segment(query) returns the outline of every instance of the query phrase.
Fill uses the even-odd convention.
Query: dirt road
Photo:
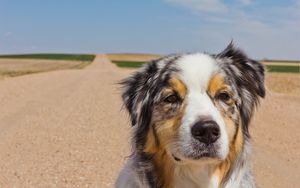
[[[28,75],[19,77],[0,80],[0,187],[113,187],[116,176],[129,153],[129,134],[130,128],[127,115],[121,108],[120,91],[117,82],[128,75],[131,71],[118,69],[103,55],[98,55],[94,63],[81,70],[66,70]],[[254,149],[254,167],[258,182],[261,187],[293,187],[300,184],[300,154],[299,125],[300,119],[299,114],[300,98],[296,97],[272,94],[263,104],[254,120],[251,128],[253,137]]]
[[[35,74],[3,80],[0,83],[0,181],[0,187],[10,187],[14,186],[21,187],[63,187],[67,186],[78,187],[112,187],[116,175],[124,159],[124,153],[128,153],[128,133],[127,115],[121,111],[120,97],[117,82],[126,75],[116,71],[114,67],[105,57],[100,55],[93,64],[83,70],[69,70]]]

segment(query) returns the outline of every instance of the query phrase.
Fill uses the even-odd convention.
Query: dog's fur
[[[116,187],[123,188],[147,187],[160,188],[191,188],[196,187],[211,188],[224,187],[228,188],[255,187],[255,182],[250,172],[248,159],[250,151],[248,126],[255,107],[261,97],[265,97],[264,76],[264,67],[258,62],[249,58],[240,50],[234,47],[232,42],[224,51],[216,55],[201,53],[171,55],[152,62],[144,66],[141,70],[122,82],[123,86],[123,99],[130,116],[134,132],[132,144],[133,152],[117,180]],[[219,136],[215,142],[205,144],[193,137],[191,130],[196,123],[205,120],[215,123],[219,129]]]

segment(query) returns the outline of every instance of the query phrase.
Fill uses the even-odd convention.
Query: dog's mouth
[[[186,160],[184,159],[193,160],[199,160],[213,158],[217,158],[216,154],[214,152],[212,153],[204,152],[204,153],[192,155],[186,156],[182,158],[177,156],[174,154],[172,154],[172,159],[173,157],[174,161],[179,162]]]
[[[198,144],[196,145],[195,145],[191,148],[178,152],[170,152],[172,157],[174,161],[179,162],[185,161],[188,160],[200,160],[213,159],[217,159],[221,158],[218,155],[218,148],[217,146],[213,144],[208,146],[199,146]]]
[[[181,159],[177,157],[173,154],[172,155],[173,159],[178,162],[182,161],[181,160]]]

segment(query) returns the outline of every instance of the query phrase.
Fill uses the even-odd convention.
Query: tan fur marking
[[[158,176],[162,182],[164,188],[170,188],[174,187],[174,176],[175,164],[173,160],[166,151],[166,150],[161,149],[163,150],[159,150],[154,157],[154,160],[155,170]]]
[[[172,78],[169,82],[172,88],[179,94],[181,98],[184,98],[187,92],[187,89],[184,83],[180,80],[176,78]]]
[[[148,153],[153,154],[155,153],[157,149],[156,146],[155,139],[154,135],[153,130],[154,129],[150,128],[149,132],[148,132],[146,144],[144,150],[144,152]]]
[[[210,96],[214,96],[217,92],[218,91],[222,89],[222,88],[226,88],[226,86],[225,81],[223,76],[219,74],[218,74],[214,76],[210,79],[208,86],[208,94],[209,92]]]
[[[232,165],[233,161],[235,161],[237,157],[240,153],[242,148],[243,142],[243,135],[242,130],[240,126],[238,126],[237,132],[237,136],[235,140],[233,140],[234,135],[235,131],[229,133],[230,143],[230,150],[228,155],[226,159],[217,167],[215,171],[214,176],[218,176],[220,181],[219,186],[220,186],[224,183],[224,179],[228,173]],[[224,119],[226,123],[226,129],[230,129],[231,132],[233,127],[234,128],[235,125],[234,124],[229,118],[225,118],[227,119]]]

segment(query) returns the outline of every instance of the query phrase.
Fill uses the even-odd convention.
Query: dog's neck
[[[239,187],[241,179],[243,178],[245,171],[246,165],[241,152],[238,156],[233,152],[229,154],[227,158],[222,162],[217,163],[215,162],[205,162],[205,164],[190,163],[182,161],[177,161],[164,150],[159,150],[153,155],[152,162],[156,179],[163,188],[195,187],[200,188],[213,188],[224,187],[226,188]]]

